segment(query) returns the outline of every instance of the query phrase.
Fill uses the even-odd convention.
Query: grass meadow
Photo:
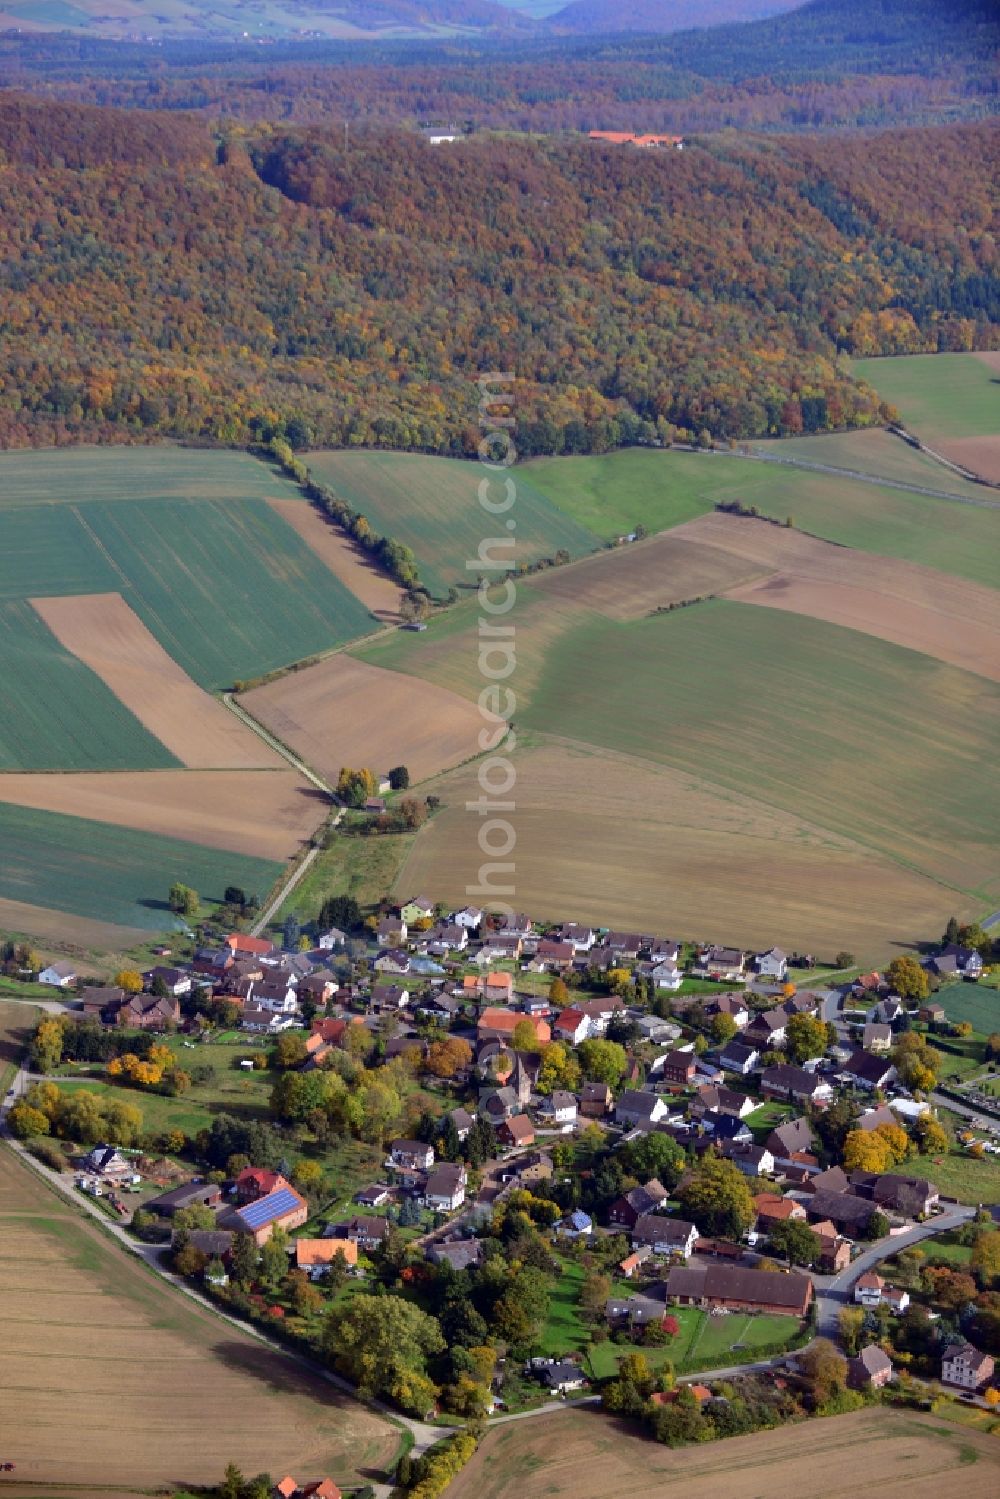
[[[897,408],[906,426],[926,443],[997,433],[1000,429],[1000,390],[997,386],[996,372],[986,361],[971,353],[902,356],[854,360],[852,366],[853,374],[875,388],[881,398]]]
[[[157,930],[171,929],[177,921],[166,905],[169,886],[177,880],[196,888],[204,900],[221,901],[226,884],[235,883],[264,897],[281,873],[281,864],[103,823],[0,803],[0,898],[138,929]]]
[[[987,1034],[1000,1030],[1000,990],[995,979],[974,983],[958,982],[942,986],[933,997],[944,1006],[947,1019],[956,1022],[968,1021],[976,1032]]]
[[[503,516],[491,517],[479,502],[479,488],[488,471],[478,463],[387,452],[316,452],[307,457],[311,473],[367,517],[374,529],[407,544],[416,556],[421,577],[438,596],[471,580],[466,562],[477,558],[482,539],[517,534],[514,553],[496,551],[497,557],[511,555],[519,562],[531,562],[564,548],[575,558],[597,548],[598,540],[585,521],[558,506],[534,484],[530,467],[515,471],[516,499],[510,515],[516,519],[516,533],[507,532]],[[493,481],[487,496],[496,503],[505,497],[502,477]]]

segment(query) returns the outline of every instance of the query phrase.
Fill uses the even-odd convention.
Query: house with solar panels
[[[268,1241],[276,1227],[289,1231],[305,1223],[309,1215],[308,1203],[281,1175],[275,1173],[275,1186],[251,1201],[246,1201],[226,1215],[225,1227],[237,1232],[250,1234],[259,1248]]]

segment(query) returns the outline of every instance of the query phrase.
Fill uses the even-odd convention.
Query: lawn
[[[980,981],[976,983],[960,982],[942,986],[932,998],[944,1005],[946,1016],[950,1021],[971,1023],[977,1032],[987,1034],[1000,1029],[1000,990],[994,981]]]
[[[411,547],[422,579],[436,595],[444,595],[450,586],[468,585],[472,576],[465,564],[478,558],[480,543],[492,537],[516,535],[516,548],[494,553],[526,564],[565,548],[575,558],[596,549],[599,540],[585,522],[565,513],[534,484],[531,469],[515,469],[516,498],[510,512],[517,531],[508,530],[505,517],[490,515],[479,502],[480,484],[487,479],[493,480],[486,497],[496,504],[505,498],[504,482],[478,463],[387,452],[319,452],[308,455],[310,473],[366,516],[374,529]]]
[[[1000,687],[892,644],[837,626],[725,601],[712,602],[627,624],[600,618],[582,620],[550,644],[539,689],[518,719],[520,724],[672,767],[726,792],[737,793],[803,818],[806,822],[985,901],[1000,870],[1000,808],[992,794],[992,766],[1000,753]],[[865,705],[877,705],[860,734],[847,731]],[[922,812],[931,805],[936,813],[930,825]]]
[[[280,874],[282,865],[107,824],[0,803],[0,898],[71,913],[86,918],[154,931],[176,928],[177,920],[166,905],[170,885],[178,880],[198,890],[204,900],[220,903],[226,885],[233,883],[264,897]]]
[[[995,559],[1000,542],[1000,510],[958,503],[843,477],[749,461],[732,455],[630,450],[598,457],[540,460],[525,466],[533,484],[571,516],[609,539],[641,523],[651,532],[670,528],[712,509],[717,502],[738,500],[782,521],[791,514],[800,529],[847,546],[923,564],[995,587]],[[912,481],[933,488],[952,488],[947,479],[935,484],[923,473]],[[978,486],[965,485],[963,491],[982,497]],[[782,445],[767,449],[780,455]]]
[[[0,722],[0,769],[17,771],[153,769],[177,767],[180,763],[135,717],[89,667],[61,646],[27,599],[0,601],[0,665],[4,686],[4,712]]]
[[[331,846],[322,851],[283,905],[273,925],[276,933],[288,915],[295,914],[302,924],[315,921],[324,902],[331,896],[349,894],[356,898],[364,911],[374,907],[391,891],[399,871],[413,843],[413,835],[405,834],[363,838],[333,834]]]
[[[745,1121],[752,1131],[755,1143],[762,1144],[773,1129],[794,1115],[795,1111],[790,1105],[771,1100],[761,1104],[746,1116]]]
[[[980,1034],[963,1038],[942,1036],[931,1034],[928,1039],[931,1045],[942,1054],[940,1077],[945,1082],[968,1077],[982,1071],[984,1066],[985,1036]]]
[[[852,373],[875,388],[881,398],[897,408],[906,426],[925,442],[992,434],[1000,430],[1000,395],[996,383],[996,371],[972,353],[903,356],[854,360]]]
[[[736,1313],[714,1316],[694,1307],[676,1307],[669,1311],[680,1322],[681,1331],[672,1343],[663,1348],[651,1348],[607,1340],[593,1345],[588,1355],[593,1377],[601,1379],[615,1375],[620,1358],[634,1352],[643,1354],[654,1369],[669,1358],[678,1373],[728,1366],[746,1359],[752,1362],[752,1351],[789,1343],[799,1331],[801,1325],[798,1319],[785,1316]]]
[[[994,1156],[986,1156],[979,1162],[962,1149],[956,1148],[941,1156],[928,1155],[919,1157],[919,1174],[935,1183],[943,1195],[955,1198],[958,1202],[972,1205],[1000,1203],[1000,1159]]]
[[[922,1248],[928,1260],[941,1260],[953,1267],[965,1267],[969,1263],[971,1256],[971,1247],[960,1243],[956,1233],[952,1231],[924,1242]]]
[[[585,1272],[581,1264],[572,1260],[560,1260],[561,1273],[556,1281],[550,1299],[548,1316],[542,1335],[532,1351],[537,1356],[560,1356],[582,1349],[588,1342],[589,1332],[580,1315],[579,1298]]]

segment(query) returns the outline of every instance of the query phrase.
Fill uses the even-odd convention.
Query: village
[[[989,1205],[1000,1127],[985,1049],[973,1129],[938,1091],[956,1031],[932,991],[952,981],[987,986],[993,946],[980,930],[954,925],[927,955],[894,959],[885,972],[823,981],[813,956],[692,944],[568,923],[544,928],[525,915],[442,908],[418,895],[361,923],[345,901],[345,926],[286,931],[283,944],[235,930],[172,965],[169,949],[144,973],[88,985],[69,962],[50,965],[38,977],[64,1003],[51,1005],[6,1108],[10,1131],[132,1235],[152,1262],[417,1417],[497,1419],[560,1400],[598,1398],[647,1422],[662,1441],[690,1440],[690,1401],[722,1431],[717,1380],[798,1387],[828,1348],[843,1398],[938,1389],[988,1409],[1000,1399],[992,1355],[1000,1350],[1000,1233]],[[222,1099],[208,1130],[146,1129],[142,1108],[185,1098],[203,1056],[219,1057],[230,1087],[255,1089],[258,1118]],[[360,1330],[367,1339],[416,1340],[405,1379],[392,1356],[377,1374],[356,1353]],[[981,1173],[982,1198],[941,1190],[935,1168],[954,1159]],[[93,1076],[102,1078],[97,1106],[80,1103]],[[387,1306],[405,1320],[369,1327]]]

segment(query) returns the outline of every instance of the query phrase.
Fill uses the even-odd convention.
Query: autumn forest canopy
[[[369,125],[345,140],[339,128],[214,128],[198,117],[47,104],[12,95],[0,97],[0,442],[6,446],[155,434],[249,442],[295,419],[301,439],[461,453],[474,443],[475,379],[482,370],[516,370],[524,452],[597,451],[674,427],[731,438],[876,422],[878,400],[849,377],[848,355],[995,347],[1000,319],[989,183],[1000,137],[996,123],[840,137],[753,137],[729,132],[692,140],[685,152],[638,152],[565,135],[536,140],[483,134],[449,147],[431,147],[412,131]]]

